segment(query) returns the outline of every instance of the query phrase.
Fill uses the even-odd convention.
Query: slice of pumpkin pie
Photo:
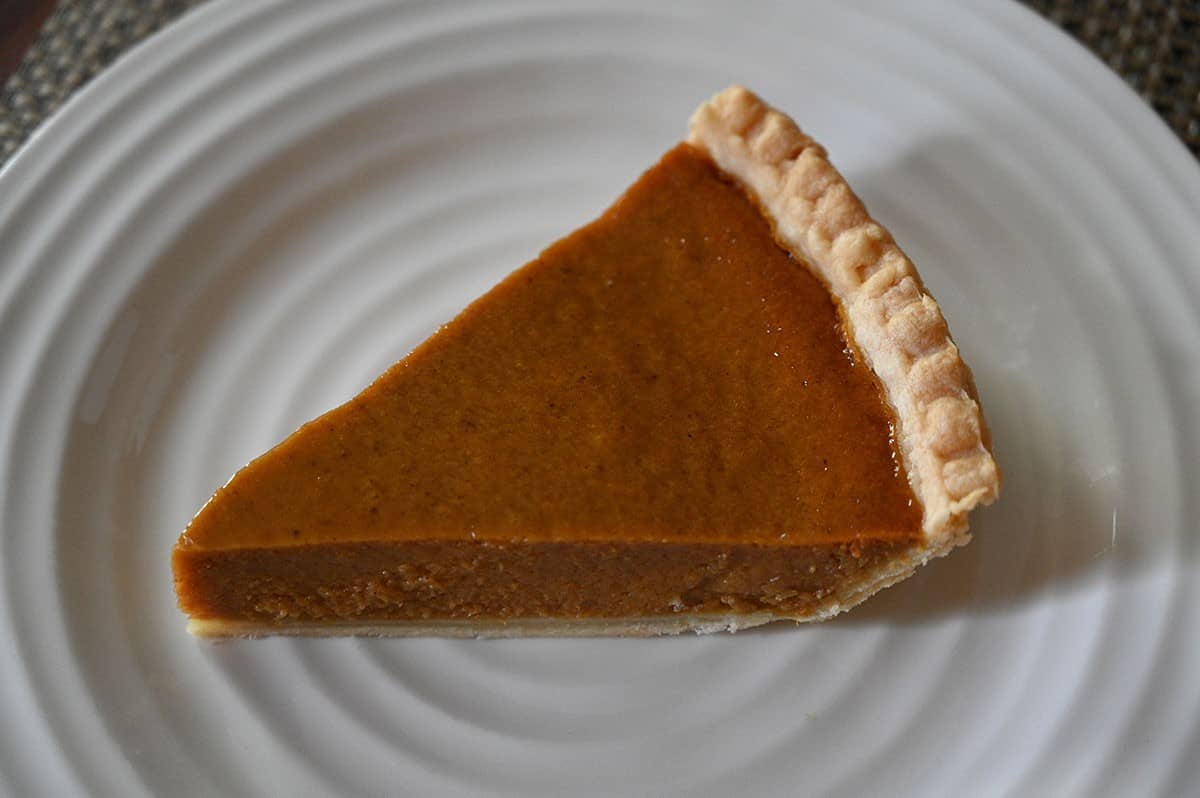
[[[193,634],[208,637],[248,635],[638,635],[742,628],[779,619],[820,620],[841,612],[967,540],[967,513],[997,497],[1000,480],[971,376],[911,261],[871,217],[819,147],[787,117],[736,86],[705,102],[692,117],[689,139],[668,152],[597,220],[562,239],[486,294],[350,401],[308,423],[236,474],[192,520],[172,552],[176,592]]]

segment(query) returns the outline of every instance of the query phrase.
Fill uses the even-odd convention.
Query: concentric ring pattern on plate
[[[1085,53],[1016,5],[751,4],[359,3],[214,3],[137,49],[67,107],[0,176],[0,510],[0,633],[13,642],[0,655],[0,786],[7,795],[483,794],[1182,795],[1199,781],[1200,629],[1194,474],[1200,463],[1200,268],[1200,170],[1151,113]],[[839,621],[819,627],[649,641],[263,641],[212,646],[189,639],[174,604],[167,558],[176,531],[233,470],[307,418],[341,401],[548,241],[594,215],[679,135],[695,102],[733,80],[746,83],[800,117],[923,268],[977,374],[1007,478],[1004,502],[978,516],[976,542]]]

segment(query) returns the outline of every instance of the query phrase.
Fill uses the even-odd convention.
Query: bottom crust
[[[963,533],[934,548],[919,548],[862,573],[801,616],[769,612],[689,613],[640,617],[586,618],[430,619],[426,620],[346,619],[326,621],[293,621],[285,625],[258,621],[191,618],[187,627],[192,636],[211,639],[280,636],[308,637],[417,637],[470,638],[569,637],[649,637],[693,632],[697,634],[730,633],[774,622],[789,621],[796,623],[824,621],[852,608],[881,590],[904,580],[928,560],[948,554],[955,546],[967,544],[971,536]]]
[[[356,636],[369,637],[517,638],[526,637],[646,637],[678,634],[691,631],[701,634],[739,630],[785,619],[766,613],[717,615],[679,615],[637,618],[584,618],[580,619],[538,618],[402,621],[375,620],[363,621],[301,622],[280,626],[250,621],[191,619],[187,630],[194,636],[205,638],[254,637],[273,636],[326,637]]]

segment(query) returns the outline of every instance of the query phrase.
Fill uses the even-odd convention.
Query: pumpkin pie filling
[[[846,576],[875,566],[920,541],[922,516],[896,447],[893,415],[878,380],[856,351],[828,289],[810,267],[777,242],[771,224],[742,187],[723,174],[703,150],[681,143],[636,182],[602,217],[555,244],[480,299],[352,400],[309,423],[237,474],[195,517],[175,548],[173,562],[180,605],[193,619],[273,624],[365,620],[649,617],[675,613],[766,612],[802,617]]]

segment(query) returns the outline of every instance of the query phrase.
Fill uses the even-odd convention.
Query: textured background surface
[[[1194,153],[1200,158],[1200,2],[1193,0],[1023,0],[1071,34],[1118,72],[1164,119]],[[127,49],[205,0],[63,0],[51,14],[0,93],[0,165],[5,162],[36,127],[73,93]]]

